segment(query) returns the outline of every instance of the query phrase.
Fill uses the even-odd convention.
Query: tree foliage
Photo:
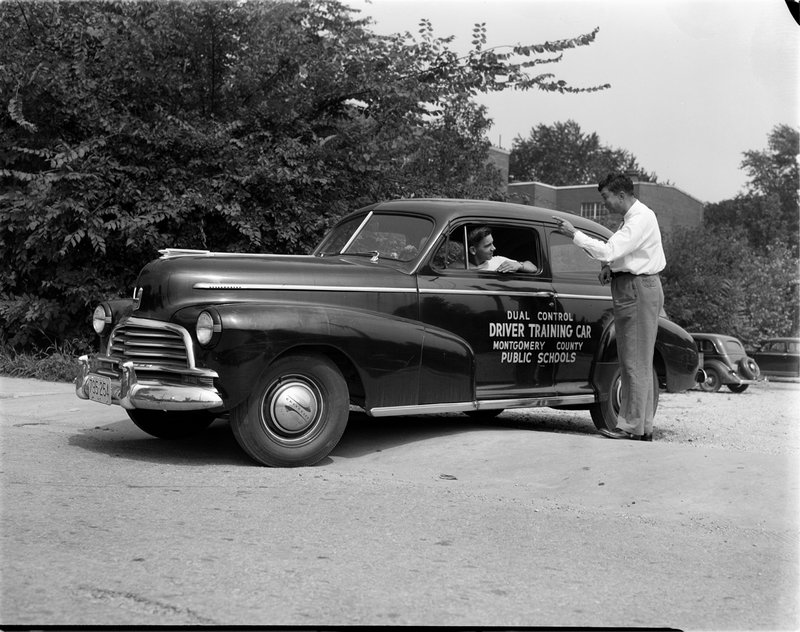
[[[597,184],[607,173],[635,171],[642,180],[654,182],[658,179],[654,173],[648,174],[640,167],[636,158],[628,150],[612,148],[601,143],[599,136],[595,133],[584,134],[577,122],[571,119],[564,122],[557,122],[551,126],[541,124],[531,129],[527,139],[519,135],[514,139],[510,156],[509,175],[518,181],[536,181],[555,186]]]
[[[798,318],[798,276],[797,261],[785,245],[776,242],[762,250],[753,249],[744,235],[729,226],[709,229],[680,229],[669,234],[665,241],[665,251],[668,263],[664,273],[665,308],[670,318],[688,330],[714,332],[733,335],[751,346],[770,336],[796,335]]]
[[[789,125],[782,124],[774,127],[768,138],[768,149],[745,151],[741,166],[748,176],[747,192],[732,199],[708,205],[705,212],[706,221],[711,226],[733,226],[744,233],[755,248],[765,248],[772,243],[779,242],[788,246],[796,256],[800,250],[800,175],[798,171],[798,159],[800,155],[800,133]]]
[[[474,26],[472,51],[460,56],[423,19],[416,35],[377,36],[351,10],[334,0],[299,0],[295,2],[0,2],[0,184],[0,234],[4,275],[0,282],[0,317],[3,339],[17,345],[33,341],[36,329],[52,341],[84,331],[90,306],[100,298],[129,293],[139,268],[163,246],[221,250],[305,252],[341,213],[380,199],[405,196],[498,197],[498,172],[486,164],[488,118],[472,98],[479,93],[510,89],[576,92],[599,90],[606,86],[572,87],[539,67],[558,62],[566,51],[592,43],[597,31],[566,40],[488,48],[485,25]]]
[[[798,241],[800,234],[798,223],[798,133],[789,126],[779,125],[774,128],[769,137],[767,151],[745,151],[742,166],[749,178],[748,193],[706,207],[703,230],[680,231],[672,235],[665,245],[668,263],[665,273],[665,299],[669,315],[689,330],[705,330],[733,335],[752,345],[768,337],[800,335],[800,276],[798,266]]]

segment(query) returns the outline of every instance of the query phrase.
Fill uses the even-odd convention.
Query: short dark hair
[[[484,225],[473,229],[468,233],[468,246],[476,246],[484,239],[491,234],[491,227]]]
[[[634,187],[632,179],[623,173],[610,173],[600,181],[598,185],[598,191],[605,189],[614,194],[625,193],[629,195],[634,195]]]

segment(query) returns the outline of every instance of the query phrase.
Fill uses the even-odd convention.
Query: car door
[[[787,363],[786,354],[786,343],[783,341],[767,341],[755,355],[754,359],[762,372],[777,375],[782,375],[787,371],[787,367],[783,366]]]
[[[787,372],[786,375],[791,376],[800,376],[800,342],[791,340],[787,341],[787,354],[785,367]]]
[[[603,334],[613,322],[613,306],[609,286],[602,286],[599,281],[600,263],[574,245],[573,241],[550,226],[547,230],[548,257],[555,293],[555,305],[551,310],[553,318],[559,317],[570,326],[562,335],[550,340],[547,348],[553,352],[547,359],[553,363],[554,377],[557,392],[563,395],[592,394],[594,389],[590,379]],[[603,239],[600,235],[589,234],[594,238]]]
[[[542,314],[551,315],[555,312],[554,292],[547,265],[542,265],[543,255],[541,227],[523,221],[465,218],[450,226],[432,252],[431,259],[419,270],[420,319],[427,327],[445,329],[465,341],[474,352],[476,396],[478,400],[544,396],[554,393],[554,368],[552,363],[542,361],[542,352],[549,350],[546,344],[531,332],[542,322]],[[490,225],[498,255],[517,260],[528,260],[541,268],[535,273],[505,273],[477,271],[469,262],[468,233],[481,224]],[[547,317],[546,324],[561,324]]]

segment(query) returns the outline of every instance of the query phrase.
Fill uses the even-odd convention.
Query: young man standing
[[[630,178],[622,174],[610,174],[597,185],[608,211],[624,214],[622,227],[605,242],[591,238],[576,229],[569,221],[559,219],[559,231],[572,239],[575,244],[603,263],[600,278],[602,284],[611,283],[618,354],[622,371],[622,399],[616,432],[606,435],[614,438],[652,441],[654,399],[652,366],[659,314],[663,311],[664,297],[659,275],[666,265],[659,227],[655,213],[634,196],[634,186]]]

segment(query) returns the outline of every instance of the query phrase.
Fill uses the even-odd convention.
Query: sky
[[[360,13],[356,16],[373,18],[372,31],[383,34],[409,31],[416,35],[420,18],[430,19],[436,37],[454,36],[453,50],[468,51],[474,23],[486,23],[488,47],[571,38],[600,29],[593,44],[568,50],[560,62],[542,68],[578,88],[611,83],[609,90],[594,93],[562,94],[538,91],[496,93],[479,97],[493,122],[488,136],[493,145],[510,149],[515,136],[528,137],[533,127],[574,119],[584,134],[597,133],[602,145],[631,152],[642,168],[703,202],[718,202],[745,192],[748,179],[740,164],[746,150],[766,151],[770,132],[778,123],[800,128],[798,88],[800,53],[800,29],[782,0],[342,0]]]

